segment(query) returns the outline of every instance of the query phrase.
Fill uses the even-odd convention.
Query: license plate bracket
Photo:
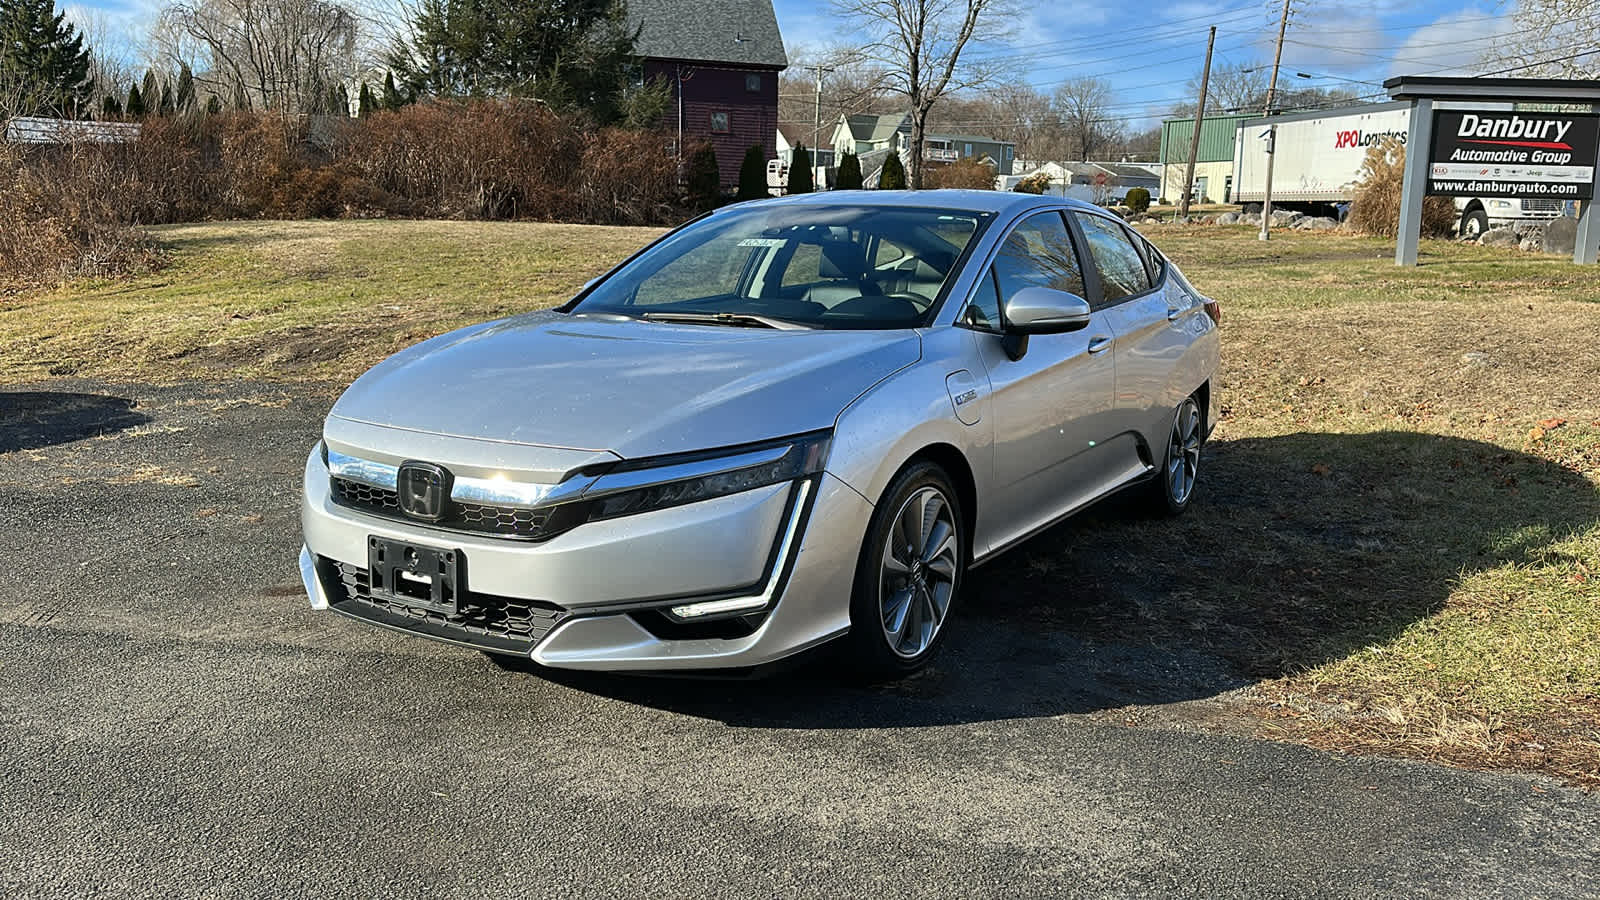
[[[375,596],[449,616],[457,613],[459,596],[463,589],[461,573],[465,561],[460,551],[430,547],[369,535],[369,571],[370,589]]]

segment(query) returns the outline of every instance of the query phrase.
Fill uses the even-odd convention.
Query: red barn
[[[787,59],[771,0],[629,0],[628,12],[634,26],[640,29],[635,51],[641,56],[644,80],[663,79],[673,88],[672,102],[661,127],[680,136],[680,143],[709,140],[714,145],[724,188],[737,186],[739,166],[749,146],[760,145],[769,160],[777,157],[778,73],[787,67]]]

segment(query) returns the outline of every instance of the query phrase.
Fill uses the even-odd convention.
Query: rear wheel
[[[852,600],[850,640],[855,664],[867,678],[891,678],[905,676],[924,667],[941,645],[949,615],[965,574],[967,541],[958,496],[947,474],[935,464],[924,462],[914,464],[895,478],[872,516],[858,565]]]
[[[1192,396],[1183,401],[1175,411],[1164,452],[1160,458],[1156,475],[1148,485],[1147,505],[1151,511],[1159,515],[1174,516],[1181,514],[1189,505],[1197,485],[1202,444],[1204,440],[1203,420],[1197,400]]]

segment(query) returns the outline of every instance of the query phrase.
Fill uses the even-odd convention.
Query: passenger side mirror
[[[1042,287],[1028,287],[1019,290],[1006,301],[1004,309],[1005,331],[1012,334],[1023,335],[1064,333],[1083,329],[1089,324],[1092,311],[1087,301],[1073,293]]]

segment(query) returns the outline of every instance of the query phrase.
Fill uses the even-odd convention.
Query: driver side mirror
[[[1072,293],[1041,287],[1027,287],[1018,291],[1006,302],[1004,310],[1005,328],[1007,332],[1023,335],[1064,333],[1084,329],[1089,323],[1093,311],[1087,301]]]

